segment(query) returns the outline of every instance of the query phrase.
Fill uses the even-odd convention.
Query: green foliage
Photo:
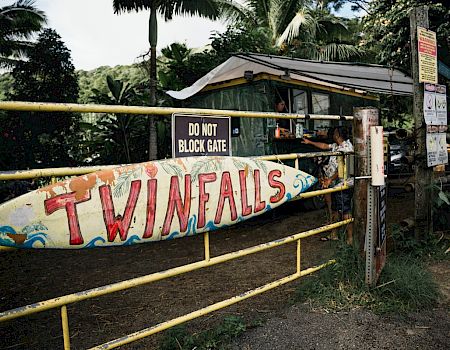
[[[1,121],[0,130],[3,135],[1,149],[5,152],[0,155],[0,161],[6,169],[16,169],[74,165],[74,156],[77,152],[76,127],[77,114],[69,113],[47,113],[9,112],[0,114]],[[13,78],[12,93],[6,97],[10,100],[45,102],[57,102],[72,103],[77,101],[78,95],[78,85],[74,69],[71,61],[70,52],[65,46],[56,32],[50,29],[46,29],[39,36],[35,45],[30,51],[28,61],[18,62],[11,74]],[[15,157],[10,157],[10,151],[14,150]]]
[[[420,260],[405,256],[390,256],[379,280],[379,287],[373,290],[374,302],[371,308],[380,313],[390,312],[395,313],[399,312],[404,313],[411,311],[425,309],[429,308],[435,305],[440,295],[438,288],[431,275]]]
[[[370,289],[364,284],[365,263],[356,250],[347,246],[341,246],[338,251],[336,264],[304,279],[297,290],[296,295],[296,301],[303,302],[307,301],[315,306],[335,311],[342,310],[347,310],[357,307],[364,307],[377,313],[383,313],[388,312],[399,313],[428,308],[437,302],[439,295],[437,286],[419,259],[405,256],[388,256],[386,265],[382,272],[377,287]]]
[[[140,115],[126,114],[113,114],[105,113],[96,116],[90,121],[81,124],[83,138],[81,150],[83,151],[78,155],[84,162],[97,164],[122,164],[127,163],[140,162],[145,160],[146,146],[147,137],[143,137],[146,133],[146,125],[144,116]],[[91,89],[90,102],[108,105],[138,105],[142,104],[143,98],[142,91],[138,91],[137,87],[133,87],[128,83],[124,83],[120,80],[107,75],[105,80],[109,91],[106,93],[95,89]]]
[[[14,79],[13,78],[11,74],[12,73],[3,73],[5,74],[0,74],[0,101],[3,101],[7,99],[7,95],[11,95],[12,93],[12,88]]]
[[[434,195],[432,206],[433,223],[435,231],[449,231],[450,225],[450,191],[445,191],[440,183],[438,182],[433,185]]]
[[[225,349],[229,342],[240,335],[246,330],[246,326],[244,322],[240,317],[234,316],[227,316],[216,328],[207,330],[200,333],[193,334],[189,334],[184,327],[178,326],[173,328],[167,332],[159,347],[160,350],[187,350],[196,349],[200,350],[221,349]]]
[[[34,33],[40,31],[46,22],[46,18],[44,13],[36,8],[33,0],[18,0],[10,5],[0,7],[0,68],[9,67],[13,67],[22,58],[28,54],[33,45],[30,39]]]
[[[92,102],[92,96],[99,92],[106,95],[109,91],[106,79],[108,75],[120,81],[126,82],[132,86],[145,86],[148,82],[148,77],[138,64],[131,65],[119,65],[114,67],[102,66],[90,71],[78,70],[77,73],[80,90],[78,102],[82,104]]]
[[[392,237],[393,243],[391,248],[394,254],[409,257],[418,258],[435,257],[439,258],[442,254],[445,248],[444,249],[443,243],[438,235],[434,234],[426,234],[419,239],[416,238],[412,229],[408,227],[403,227],[397,224],[392,224]]]
[[[429,17],[430,29],[437,32],[438,50],[438,58],[448,65],[450,64],[449,48],[450,26],[450,14],[448,1],[414,0],[375,0],[370,2],[369,13],[364,19],[364,29],[367,39],[366,45],[377,53],[377,61],[381,64],[385,64],[400,68],[406,72],[410,72],[410,28],[409,13],[415,7],[422,5],[429,5]]]
[[[227,60],[233,53],[240,52],[251,52],[276,53],[276,50],[272,48],[265,32],[259,28],[248,28],[244,26],[229,26],[224,33],[215,32],[212,35],[211,49],[198,53],[194,53],[183,44],[175,43],[170,45],[162,50],[163,56],[160,60],[162,68],[159,71],[159,82],[163,90],[178,90],[191,85],[197,80],[219,65]]]

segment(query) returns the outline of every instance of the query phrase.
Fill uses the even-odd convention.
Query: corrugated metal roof
[[[251,71],[255,74],[264,73],[282,76],[289,75],[290,79],[346,90],[351,89],[360,90],[359,93],[369,92],[378,94],[382,93],[398,95],[412,95],[412,79],[400,71],[383,66],[375,65],[334,62],[323,62],[260,54],[236,54],[190,86],[180,91],[167,91],[169,95],[177,99],[185,99],[194,95],[210,84],[224,82],[229,80],[243,77],[245,71]]]
[[[258,54],[237,54],[234,56],[264,65],[269,68],[275,68],[298,74],[302,76],[314,78],[322,81],[332,83],[376,93],[382,93],[400,95],[412,95],[412,79],[401,71],[384,66],[379,65],[337,62],[323,62],[277,56]]]

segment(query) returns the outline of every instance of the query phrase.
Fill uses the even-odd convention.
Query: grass
[[[425,309],[436,304],[439,297],[438,287],[419,258],[405,255],[388,256],[386,265],[375,288],[370,288],[365,285],[364,280],[365,263],[356,250],[343,244],[339,249],[337,255],[337,263],[329,268],[322,270],[317,274],[303,279],[296,292],[295,301],[311,303],[312,306],[334,311],[347,310],[358,307],[363,307],[378,313],[398,313],[403,314],[410,311]]]
[[[161,350],[189,350],[194,349],[198,350],[221,349],[226,349],[231,340],[242,334],[247,328],[247,326],[241,317],[234,316],[228,316],[216,327],[199,333],[191,334],[187,332],[184,326],[177,326],[166,332],[164,337],[161,342],[159,348]]]

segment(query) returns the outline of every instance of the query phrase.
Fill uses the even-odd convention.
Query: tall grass
[[[439,296],[438,288],[431,276],[419,259],[406,256],[389,257],[378,282],[378,287],[372,288],[367,287],[364,282],[365,263],[357,251],[350,247],[342,245],[337,254],[337,263],[330,268],[322,270],[318,274],[304,278],[296,291],[295,300],[301,302],[309,302],[312,306],[334,311],[345,310],[359,307],[363,307],[378,313],[394,312],[400,313],[427,308],[437,303]]]

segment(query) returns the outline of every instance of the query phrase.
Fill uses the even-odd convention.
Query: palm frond
[[[348,44],[330,43],[321,48],[320,52],[317,58],[318,60],[329,61],[347,61],[351,58],[361,56],[362,52],[359,48],[353,45]]]
[[[257,23],[252,9],[244,4],[241,4],[236,1],[224,0],[216,0],[219,8],[219,18],[228,23],[241,23],[249,25],[256,25]]]
[[[310,15],[308,10],[304,8],[298,11],[294,17],[276,41],[276,45],[279,47],[285,43],[290,43],[300,35],[300,29],[302,29],[306,36],[312,36],[316,29],[317,23],[314,18]]]

